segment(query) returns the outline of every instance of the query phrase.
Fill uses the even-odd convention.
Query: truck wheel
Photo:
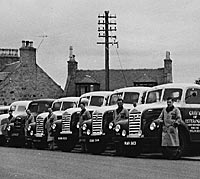
[[[33,143],[33,148],[35,148],[39,150],[44,150],[46,147],[46,145],[45,145],[42,143],[43,144],[39,143]]]
[[[118,142],[116,144],[115,142],[116,155],[118,156],[122,156],[124,151],[123,148],[123,147],[122,143]]]
[[[62,150],[60,151],[67,152],[71,152],[72,150],[75,146],[74,144],[68,143],[70,144],[66,143],[58,147]]]
[[[61,143],[63,144],[58,145],[58,149],[59,148],[62,150],[60,151],[67,152],[71,152],[73,150],[77,143],[77,139],[73,138],[71,139],[67,140],[69,141],[63,142]]]
[[[89,153],[96,154],[100,154],[104,152],[106,148],[106,145],[100,142],[101,143],[86,143],[86,149]]]
[[[0,146],[5,146],[6,144],[6,138],[3,134],[1,137],[0,135]]]
[[[179,134],[179,138],[180,146],[178,147],[163,147],[162,150],[163,156],[168,159],[178,159],[182,157],[180,156],[187,154],[189,150],[189,148],[188,141],[184,132],[182,131],[181,130]]]
[[[32,141],[26,141],[25,144],[25,148],[32,148],[33,146],[33,145]]]
[[[132,147],[128,146],[123,146],[123,155],[127,157],[137,157],[139,154],[140,156],[141,150],[140,146],[130,146]]]

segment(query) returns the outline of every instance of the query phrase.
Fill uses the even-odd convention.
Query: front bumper
[[[118,136],[114,136],[112,139],[112,141],[116,144],[120,144],[124,146],[136,146],[141,145],[141,144],[144,139],[144,137],[140,136],[142,137],[136,136],[138,137],[125,136],[127,137]]]
[[[101,143],[99,142],[106,143],[111,143],[112,141],[112,139],[113,135],[111,134],[100,134],[98,135],[84,135],[79,138],[79,141],[87,143]]]
[[[62,143],[70,140],[70,141],[74,139],[78,138],[78,133],[73,133],[70,131],[66,132],[60,132],[59,135],[55,136],[55,142],[60,143]]]
[[[33,138],[32,136],[32,141],[35,143],[40,143],[47,142],[47,136],[44,134],[34,134]]]

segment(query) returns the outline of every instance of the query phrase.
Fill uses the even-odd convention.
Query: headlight
[[[138,133],[139,136],[143,135],[142,134],[142,130],[139,130]]]
[[[76,127],[79,128],[80,124],[80,122],[78,122]]]
[[[30,135],[33,136],[33,131],[32,132],[31,130]]]
[[[157,127],[156,126],[155,122],[152,122],[150,126],[150,130],[154,131],[153,130]]]
[[[122,136],[125,137],[126,135],[126,130],[122,130]]]
[[[7,131],[10,131],[11,129],[11,127],[9,125],[7,128]]]
[[[85,131],[87,128],[87,124],[84,123],[82,127],[83,130]]]
[[[119,132],[121,127],[120,126],[118,123],[115,128],[115,131],[118,132]]]
[[[91,133],[90,129],[87,130],[87,135],[90,135]]]
[[[56,123],[52,124],[52,126],[51,126],[53,130],[56,128],[56,124],[54,124]]]
[[[112,121],[110,124],[109,122],[109,129],[111,130],[112,129],[114,124],[113,123]]]
[[[28,126],[27,130],[30,131],[31,130],[31,126]]]

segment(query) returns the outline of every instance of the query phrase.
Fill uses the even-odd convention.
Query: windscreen
[[[129,104],[138,103],[139,95],[139,93],[135,92],[125,92],[123,102]]]
[[[24,112],[26,110],[26,106],[18,106],[18,107],[17,111]]]
[[[148,92],[147,96],[146,103],[152,103],[159,102],[161,98],[162,90],[163,89],[161,89],[157,90]]]
[[[90,106],[102,106],[104,101],[104,96],[92,96],[90,102]]]
[[[117,104],[117,99],[120,97],[122,97],[122,92],[120,93],[116,93],[111,95],[109,105],[113,105]]]
[[[52,110],[55,111],[59,111],[61,107],[61,104],[63,103],[59,102],[55,102],[54,104],[53,102]]]
[[[38,102],[34,102],[29,105],[29,107],[30,111],[38,114],[45,112],[47,112],[47,110],[50,106],[51,108],[52,102],[48,101],[40,101]]]
[[[189,90],[188,88],[185,96],[185,100],[186,104],[200,104],[200,89],[196,88],[189,88]]]
[[[62,109],[60,110],[65,110],[69,108],[72,108],[77,106],[76,103],[72,102],[63,102]]]
[[[167,101],[168,96],[169,97],[172,97],[175,102],[177,102],[181,100],[182,94],[182,89],[178,88],[168,88],[170,89],[165,89],[163,97],[163,101]]]

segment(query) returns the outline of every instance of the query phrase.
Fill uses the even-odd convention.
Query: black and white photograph
[[[198,179],[200,175],[199,165],[200,159],[200,22],[200,0],[59,0],[0,0],[0,145],[0,179],[130,179]]]

